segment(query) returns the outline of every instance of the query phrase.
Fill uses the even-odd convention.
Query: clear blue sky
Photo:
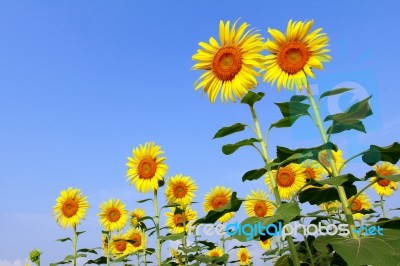
[[[399,140],[400,120],[398,116],[398,65],[400,61],[399,45],[400,4],[396,1],[382,3],[374,1],[283,1],[63,1],[24,1],[0,1],[0,207],[0,230],[2,238],[0,246],[0,265],[19,265],[17,259],[23,260],[32,248],[43,249],[43,265],[60,260],[70,252],[70,246],[53,240],[71,235],[70,231],[59,228],[52,216],[52,208],[60,191],[70,186],[79,187],[89,198],[91,208],[81,229],[88,232],[81,237],[80,247],[100,247],[100,230],[97,217],[100,203],[112,197],[119,197],[131,209],[138,207],[134,201],[147,197],[136,192],[125,180],[126,159],[138,144],[153,140],[164,148],[171,176],[180,173],[192,176],[199,185],[198,200],[214,185],[228,184],[242,196],[258,186],[262,186],[262,181],[241,184],[241,177],[246,171],[261,166],[262,162],[253,150],[243,149],[231,156],[224,156],[219,148],[224,144],[238,140],[240,135],[222,140],[211,140],[215,132],[221,127],[237,122],[250,123],[248,109],[238,104],[212,104],[192,87],[200,72],[191,71],[191,56],[198,48],[198,41],[207,41],[210,36],[217,36],[219,19],[235,21],[239,17],[258,29],[266,37],[268,26],[285,30],[288,19],[300,20],[315,19],[315,27],[323,27],[329,36],[333,60],[326,65],[326,71],[317,71],[317,80],[310,83],[319,91],[330,89],[341,83],[359,84],[353,100],[372,93],[372,105],[375,115],[365,121],[369,136],[354,132],[332,139],[340,144],[347,156],[365,149],[369,144],[386,145]],[[271,134],[270,154],[274,154],[275,146],[301,147],[320,143],[317,133],[304,130],[312,127],[305,118],[297,122],[295,129],[274,130]],[[277,108],[271,103],[287,100],[291,94],[283,91],[279,95],[269,85],[261,84],[259,90],[268,93],[259,110],[264,129],[279,118]],[[345,107],[351,96],[329,103],[330,109],[324,109],[325,113]],[[356,174],[370,169],[359,163],[354,163]],[[398,191],[388,205],[399,207],[395,203],[399,196]],[[242,138],[251,136],[249,132],[241,134]],[[196,209],[203,214],[199,204]]]

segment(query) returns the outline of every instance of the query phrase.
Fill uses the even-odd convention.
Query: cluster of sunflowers
[[[137,256],[137,265],[147,265],[149,256],[155,257],[158,265],[225,265],[232,262],[241,265],[256,265],[246,245],[237,246],[227,251],[224,243],[234,239],[245,242],[240,235],[222,237],[220,245],[199,239],[195,233],[195,242],[188,247],[187,237],[190,230],[200,224],[228,223],[243,204],[248,217],[242,224],[273,224],[279,222],[287,224],[293,221],[313,219],[310,223],[340,222],[349,225],[349,237],[325,235],[316,237],[307,236],[303,231],[303,240],[288,235],[286,239],[266,234],[256,234],[251,241],[257,241],[266,251],[263,255],[264,262],[271,259],[278,265],[328,265],[333,262],[351,265],[392,265],[387,263],[398,261],[400,252],[399,218],[388,218],[384,207],[385,197],[391,196],[398,187],[400,171],[396,164],[400,157],[400,144],[396,142],[386,148],[373,145],[367,150],[345,159],[341,150],[330,141],[332,135],[348,130],[365,131],[362,120],[372,114],[369,104],[370,97],[354,104],[345,112],[327,116],[324,121],[332,121],[332,125],[325,130],[320,111],[308,82],[308,77],[315,78],[313,69],[323,69],[323,63],[331,60],[327,48],[329,39],[321,28],[311,31],[314,21],[288,22],[286,35],[277,29],[267,29],[272,38],[266,40],[246,23],[219,22],[219,42],[213,38],[198,44],[202,47],[193,56],[195,70],[205,70],[195,84],[195,89],[202,89],[213,104],[219,94],[223,102],[239,100],[249,106],[254,126],[239,123],[220,129],[213,138],[219,138],[252,128],[256,137],[223,146],[222,152],[228,156],[243,146],[251,146],[257,150],[265,163],[261,168],[249,171],[242,176],[242,181],[252,181],[264,177],[266,189],[253,190],[244,198],[238,198],[237,193],[224,186],[217,186],[204,196],[203,207],[206,216],[199,219],[192,205],[198,187],[191,177],[179,174],[165,180],[168,168],[161,147],[150,141],[134,149],[128,161],[127,180],[141,193],[153,192],[153,198],[138,202],[153,201],[154,214],[146,217],[143,209],[135,209],[129,213],[119,199],[112,199],[100,205],[99,221],[103,228],[103,247],[104,255],[96,260],[90,260],[86,264],[107,264],[121,262],[128,265],[130,256]],[[306,91],[306,95],[293,95],[289,102],[277,104],[284,118],[270,125],[268,132],[273,128],[291,127],[302,115],[312,119],[321,136],[322,142],[320,146],[293,150],[278,146],[276,157],[273,161],[268,153],[268,134],[264,138],[254,105],[263,99],[265,93],[253,91],[257,85],[259,75],[266,82],[290,90]],[[74,228],[74,237],[72,241],[74,253],[63,261],[76,263],[76,258],[85,257],[85,253],[98,253],[92,249],[77,249],[78,226],[89,208],[88,202],[79,189],[69,188],[62,192],[54,208],[55,219],[63,228]],[[366,164],[374,167],[361,180],[350,173],[344,173],[346,164],[360,155]],[[364,220],[370,226],[381,225],[385,230],[385,236],[368,237],[356,234],[356,229],[363,225]],[[380,206],[382,214],[376,215],[369,198],[364,192],[370,187],[374,188],[381,198],[374,206]],[[171,256],[162,260],[162,244],[169,240],[181,240],[178,250],[171,248]],[[303,215],[298,203],[306,203],[319,206],[318,210]],[[324,92],[319,99],[347,92],[351,88],[340,88]],[[160,208],[158,204],[158,191],[164,186],[167,203]],[[169,208],[166,214],[166,227],[160,226],[160,211]],[[381,256],[370,256],[368,247],[380,248]],[[233,249],[237,249],[237,258],[228,262],[229,254]],[[155,248],[148,247],[149,239],[155,233]],[[358,190],[354,183],[366,181],[367,185]],[[162,229],[168,229],[169,233],[162,236]],[[152,227],[146,226],[145,221],[152,221]],[[122,233],[129,221],[129,229]],[[312,114],[307,110],[312,107]]]

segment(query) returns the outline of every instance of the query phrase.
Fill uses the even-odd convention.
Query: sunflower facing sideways
[[[213,188],[212,188],[210,192],[205,195],[205,198],[203,204],[203,208],[205,212],[208,212],[212,210],[216,210],[220,208],[225,207],[231,199],[232,193],[231,189],[227,188],[223,186],[217,186]],[[233,212],[228,212],[218,219],[219,222],[222,223],[226,222],[233,218],[233,217],[235,213]]]
[[[240,248],[237,253],[237,260],[238,258],[239,265],[249,265],[251,262],[251,258],[250,253],[247,248]]]
[[[290,20],[287,27],[286,36],[280,30],[268,28],[268,32],[272,35],[273,40],[268,39],[265,44],[266,49],[272,54],[266,56],[266,71],[263,78],[265,82],[269,82],[273,85],[276,81],[278,90],[282,87],[291,90],[296,87],[299,91],[307,86],[307,76],[315,78],[312,68],[323,69],[322,62],[329,62],[332,58],[326,53],[330,51],[327,48],[329,39],[325,33],[321,33],[322,27],[311,32],[309,31],[313,25],[314,21],[312,20],[305,22],[300,21],[296,22]]]
[[[224,253],[222,249],[223,248],[217,247],[213,249],[209,251],[208,251],[206,255],[212,257],[220,257],[224,255]]]
[[[337,170],[343,169],[343,165],[345,161],[343,157],[343,153],[342,150],[334,151],[333,149],[331,152],[333,161]],[[328,154],[327,150],[323,150],[318,153],[318,161],[319,161],[321,165],[325,166],[331,173],[332,171],[332,167],[331,169],[330,164],[328,158]],[[325,172],[327,171],[324,168]]]
[[[132,251],[130,252],[136,252],[136,251],[145,249],[147,241],[147,238],[145,234],[138,228],[131,228],[124,234],[124,238],[132,245]]]
[[[352,212],[355,212],[363,210],[370,210],[372,205],[370,201],[368,196],[364,194],[360,194],[354,200],[354,196],[353,196],[347,200],[351,203],[351,208]],[[361,221],[364,216],[364,214],[360,213],[353,213],[353,219]]]
[[[85,217],[88,207],[89,209],[89,204],[86,196],[83,196],[80,190],[76,188],[69,187],[65,190],[61,191],[59,196],[56,201],[56,205],[54,206],[53,211],[56,221],[61,227],[65,228],[69,228],[76,227],[81,221]]]
[[[306,175],[304,172],[304,168],[299,165],[300,164],[291,163],[283,167],[280,167],[279,170],[273,170],[272,173],[273,177],[276,181],[276,182],[281,199],[288,200],[300,190],[306,183]],[[270,175],[267,175],[265,182],[269,187],[271,191],[273,190],[272,185],[270,178]]]
[[[180,205],[187,205],[191,203],[194,196],[195,198],[194,192],[196,192],[198,188],[193,179],[188,176],[184,176],[181,174],[175,176],[168,179],[165,191],[167,201],[171,204],[176,203]]]
[[[275,207],[269,200],[268,202],[268,197],[265,191],[261,190],[256,190],[258,191],[251,191],[251,194],[246,196],[245,206],[246,214],[250,217],[265,217],[272,216],[276,208]]]
[[[131,185],[135,184],[137,190],[142,193],[148,193],[146,192],[157,190],[159,186],[159,181],[162,181],[167,171],[168,167],[164,162],[166,158],[161,156],[164,152],[162,151],[160,146],[156,146],[154,142],[148,142],[143,145],[140,145],[132,151],[133,157],[128,157],[127,170],[127,178]]]
[[[248,29],[249,24],[243,23],[236,29],[237,20],[231,27],[230,21],[225,22],[220,21],[219,28],[219,35],[220,43],[212,37],[209,39],[209,43],[203,42],[198,43],[202,47],[191,58],[197,62],[193,67],[194,70],[206,70],[195,83],[195,91],[203,87],[203,92],[207,93],[211,102],[214,103],[218,94],[222,89],[221,96],[221,101],[226,102],[230,101],[235,102],[235,97],[241,99],[246,93],[257,85],[256,76],[260,76],[257,70],[263,68],[264,57],[261,53],[264,49],[263,37],[252,29]]]
[[[125,256],[133,252],[134,251],[133,246],[132,244],[127,241],[126,236],[120,233],[113,235],[110,244],[110,251],[112,255],[118,258],[119,257]]]
[[[392,195],[394,191],[398,190],[398,183],[388,179],[383,179],[376,182],[372,185],[372,186],[381,197],[384,196],[388,197]],[[398,167],[388,162],[382,162],[382,164],[380,165],[375,165],[374,167],[377,174],[381,177],[383,177],[393,175],[400,174],[400,171]],[[372,182],[376,181],[377,177],[373,177],[370,182]]]
[[[187,231],[189,224],[193,221],[197,219],[197,212],[192,210],[191,208],[187,206],[182,210],[178,208],[170,208],[171,211],[165,213],[167,219],[166,224],[168,228],[169,226],[169,231],[174,234],[180,233],[184,231],[184,224],[185,226],[185,231]]]
[[[134,228],[143,226],[144,224],[143,222],[139,221],[145,215],[145,211],[143,209],[137,208],[130,212],[130,225]]]
[[[124,228],[126,224],[128,218],[128,214],[124,204],[123,205],[119,199],[115,200],[114,199],[110,199],[110,200],[101,204],[100,207],[101,211],[98,215],[100,219],[100,225],[104,226],[104,228],[108,231],[118,231]]]
[[[311,160],[305,160],[305,161],[301,163],[301,165],[304,169],[303,173],[306,175],[306,181],[313,180],[317,181],[322,179],[323,177],[324,169],[317,161]]]

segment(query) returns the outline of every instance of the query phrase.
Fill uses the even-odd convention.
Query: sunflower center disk
[[[306,176],[307,181],[308,180],[315,179],[315,175],[314,171],[310,168],[306,168],[303,172]]]
[[[135,247],[139,247],[141,244],[141,236],[137,234],[133,235],[132,235],[130,239],[132,243],[133,246]]]
[[[286,169],[280,169],[279,171],[277,180],[279,185],[282,187],[289,187],[293,184],[295,179],[294,177],[294,173]]]
[[[241,257],[241,261],[244,262],[247,260],[247,255],[243,253],[242,252],[240,259]]]
[[[153,158],[149,157],[144,157],[140,162],[138,168],[139,175],[141,179],[151,179],[155,175],[157,168],[157,164],[155,160]]]
[[[227,201],[226,197],[221,196],[217,196],[212,202],[212,206],[214,210],[225,206],[227,204],[228,200]]]
[[[298,41],[289,42],[284,44],[283,48],[279,51],[277,57],[279,66],[286,72],[290,74],[295,74],[302,70],[307,63],[309,59],[311,54],[307,47],[303,42]]]
[[[112,209],[108,211],[107,216],[109,221],[114,222],[118,221],[120,219],[121,215],[120,211],[116,209]]]
[[[233,79],[240,71],[242,67],[242,54],[238,47],[234,46],[227,46],[221,48],[214,56],[212,64],[212,69],[214,73],[220,80],[224,81],[228,81]]]
[[[79,205],[78,204],[75,200],[71,199],[69,199],[65,201],[62,208],[62,211],[65,216],[69,218],[73,216],[77,213]]]
[[[177,226],[183,226],[183,223],[187,221],[186,220],[184,216],[180,214],[176,214],[175,216],[174,214],[174,224]]]
[[[355,199],[352,204],[351,208],[353,211],[357,211],[361,210],[362,205],[359,199]]]
[[[384,179],[379,181],[378,180],[378,184],[381,186],[385,187],[389,185],[390,184],[390,180],[388,179]]]
[[[115,244],[115,248],[120,252],[122,252],[126,250],[126,242],[122,240],[118,241]]]
[[[182,184],[178,184],[180,185],[176,185],[173,191],[175,197],[178,198],[182,198],[186,196],[188,190],[186,185]]]
[[[266,215],[267,211],[267,207],[265,203],[263,202],[257,202],[254,207],[254,211],[257,216],[260,217],[264,217]]]

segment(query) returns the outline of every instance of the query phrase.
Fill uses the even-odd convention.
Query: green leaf
[[[393,144],[385,147],[381,147],[374,145],[370,145],[370,148],[366,151],[364,153],[362,157],[363,162],[371,166],[381,161],[385,161],[389,162],[393,164],[396,164],[400,158],[400,145],[398,142],[394,142]]]
[[[293,102],[302,102],[307,99],[307,96],[303,95],[295,95],[291,97],[290,101]]]
[[[56,241],[63,242],[67,241],[71,241],[72,242],[71,238],[68,237],[68,238],[57,239]]]
[[[220,138],[234,133],[242,131],[245,129],[246,125],[241,123],[237,123],[230,126],[221,128],[214,136],[213,138]]]
[[[247,180],[251,181],[252,180],[256,180],[258,179],[266,173],[268,171],[264,168],[259,168],[261,169],[257,169],[251,170],[247,172],[243,175],[242,180],[243,182]]]
[[[86,232],[84,231],[79,231],[81,232],[76,232],[77,236],[81,235],[82,234]]]
[[[207,247],[208,250],[211,250],[215,248],[216,247],[217,247],[215,244],[215,243],[202,240],[196,242],[199,244],[201,244]]]
[[[287,148],[281,146],[277,146],[277,156],[276,160],[274,160],[275,163],[282,162],[289,158],[289,157],[294,155],[297,154],[301,154],[305,156],[301,157],[298,155],[295,156],[299,156],[298,162],[296,163],[300,163],[303,161],[308,159],[312,159],[318,161],[318,156],[319,152],[323,150],[330,149],[336,151],[338,150],[337,146],[330,142],[323,144],[323,145],[311,148],[300,148],[295,150],[291,150]]]
[[[326,179],[318,181],[315,182],[321,185],[328,185],[339,186],[346,182],[350,182],[352,183],[358,181],[360,181],[360,179],[356,178],[354,175],[350,174],[344,174],[346,175],[342,175]]]
[[[339,88],[337,89],[333,89],[325,92],[321,95],[319,99],[321,100],[323,98],[329,96],[337,95],[339,94],[353,90],[354,89],[348,88]]]
[[[166,236],[159,236],[159,240],[160,239],[164,241],[171,240],[173,241],[182,239],[184,235],[184,232],[180,232],[182,233],[174,234],[170,234]]]
[[[319,205],[323,203],[331,201],[340,200],[336,187],[323,188],[321,187],[312,187],[306,189],[299,193],[299,199],[300,203],[303,203],[308,202],[312,205]],[[357,189],[355,185],[353,185],[351,181],[348,181],[348,182],[341,183],[345,190],[347,198],[349,198],[354,195],[357,194]]]
[[[135,201],[138,203],[143,203],[148,201],[152,201],[152,199],[150,198],[146,199],[142,199],[144,200]]]
[[[356,130],[366,133],[365,127],[363,123],[359,120],[348,120],[348,121],[341,123],[334,122],[333,125],[328,128],[326,132],[328,134],[335,134],[348,130]]]
[[[101,257],[100,257],[94,260],[90,260],[85,263],[84,265],[89,264],[95,264],[99,265],[106,264],[107,262],[107,258],[103,256]]]
[[[308,153],[296,153],[292,155],[291,155],[284,160],[280,162],[279,162],[276,160],[268,164],[267,164],[266,168],[269,169],[276,169],[279,167],[284,166],[293,162],[297,163],[304,160],[309,159],[313,157],[313,154],[310,152],[306,152]]]
[[[81,252],[84,253],[90,253],[97,254],[96,250],[94,249],[90,249],[85,248],[77,250],[77,253]]]
[[[299,118],[305,115],[295,115],[293,116],[285,117],[276,122],[271,124],[269,130],[273,128],[273,127],[280,128],[291,127],[297,120]]]
[[[233,191],[231,198],[231,200],[223,207],[216,210],[212,210],[208,212],[206,216],[197,220],[193,223],[193,225],[200,224],[205,224],[214,223],[221,217],[225,214],[230,212],[234,212],[238,211],[241,205],[243,200],[241,200],[237,199],[237,193]]]
[[[244,97],[241,101],[241,103],[246,104],[247,104],[251,107],[253,107],[255,103],[256,102],[261,100],[265,95],[265,93],[261,92],[256,93],[252,91],[249,91]]]
[[[279,108],[281,112],[284,117],[288,117],[300,115],[309,115],[308,110],[308,109],[310,106],[309,104],[305,104],[300,102],[293,101],[295,102],[289,102],[275,103]]]
[[[275,263],[274,266],[292,266],[294,265],[291,259],[290,255],[285,255],[281,256]]]
[[[345,112],[327,116],[324,121],[330,121],[328,120],[336,121],[340,123],[344,123],[347,121],[352,121],[356,120],[363,119],[373,114],[370,106],[369,101],[372,96],[369,96],[369,97],[361,101],[357,102],[350,107]]]
[[[246,139],[238,142],[234,144],[229,144],[225,145],[222,147],[222,151],[225,155],[229,155],[233,153],[238,149],[241,147],[246,146],[253,146],[254,148],[254,143],[256,142],[260,142],[260,140],[253,138],[249,138],[251,139]]]

